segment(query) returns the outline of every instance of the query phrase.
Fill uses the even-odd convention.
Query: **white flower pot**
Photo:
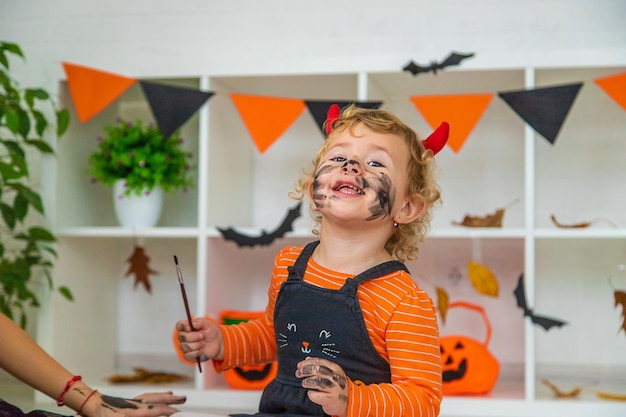
[[[163,202],[163,190],[159,187],[157,187],[149,193],[144,193],[141,195],[124,195],[125,187],[125,181],[122,178],[114,183],[113,190],[113,199],[116,217],[121,227],[154,227],[158,223],[161,213]]]

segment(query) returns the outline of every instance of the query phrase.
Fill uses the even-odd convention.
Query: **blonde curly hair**
[[[387,252],[402,262],[416,259],[419,249],[419,245],[424,239],[430,228],[433,207],[442,200],[440,190],[434,178],[435,165],[432,151],[426,149],[414,131],[393,114],[385,110],[375,109],[365,109],[351,105],[342,110],[338,118],[331,122],[331,133],[312,161],[313,167],[310,171],[304,171],[302,176],[294,186],[294,191],[289,193],[290,197],[297,200],[302,200],[307,194],[309,188],[314,179],[315,172],[328,147],[329,139],[335,135],[346,130],[352,131],[359,124],[363,124],[373,131],[379,133],[397,135],[404,140],[410,153],[408,168],[408,195],[419,194],[423,198],[425,209],[421,216],[411,223],[398,225],[386,243],[385,248]],[[311,216],[316,223],[312,233],[319,236],[319,228],[322,216],[311,208]]]

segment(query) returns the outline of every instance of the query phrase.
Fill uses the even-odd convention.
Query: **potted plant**
[[[41,225],[45,213],[41,195],[31,177],[31,168],[42,154],[53,154],[53,150],[44,137],[48,135],[49,128],[56,125],[56,134],[59,138],[69,126],[69,113],[67,109],[58,110],[47,91],[41,88],[22,88],[9,74],[10,64],[9,55],[25,58],[18,44],[0,41],[0,262],[0,311],[26,328],[27,322],[27,307],[40,307],[39,294],[44,276],[44,282],[50,289],[54,288],[51,272],[56,255],[55,247],[56,237],[49,229]],[[72,300],[72,294],[67,287],[58,287],[59,292],[66,298]]]
[[[97,138],[98,142],[96,151],[90,154],[88,161],[90,166],[88,170],[94,181],[113,187],[113,195],[117,218],[122,226],[152,227],[156,224],[160,215],[163,193],[173,193],[180,190],[186,190],[194,184],[191,175],[191,154],[182,148],[183,139],[178,131],[167,138],[163,137],[158,127],[153,124],[146,124],[140,119],[129,121],[119,117],[115,124],[104,126],[104,135]]]

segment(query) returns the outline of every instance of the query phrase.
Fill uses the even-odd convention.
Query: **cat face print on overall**
[[[406,172],[409,157],[407,147],[402,139],[394,135],[374,132],[363,124],[357,124],[352,130],[348,129],[337,133],[329,138],[328,146],[318,165],[312,186],[311,195],[316,208],[325,217],[343,221],[358,220],[372,221],[381,220],[390,222],[406,196],[407,181]]]

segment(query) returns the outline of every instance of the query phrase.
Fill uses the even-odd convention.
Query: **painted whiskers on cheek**
[[[315,176],[313,183],[313,188],[312,193],[315,206],[319,209],[324,207],[326,202],[327,196],[319,191],[322,189],[323,185],[320,183],[319,178],[329,173],[334,167],[330,165],[323,165],[318,171]]]
[[[375,204],[370,207],[371,216],[366,219],[368,220],[374,220],[383,217],[387,217],[391,215],[392,205],[395,198],[395,189],[389,177],[383,173],[380,173],[379,181],[374,183],[371,188],[375,190],[377,196]]]

